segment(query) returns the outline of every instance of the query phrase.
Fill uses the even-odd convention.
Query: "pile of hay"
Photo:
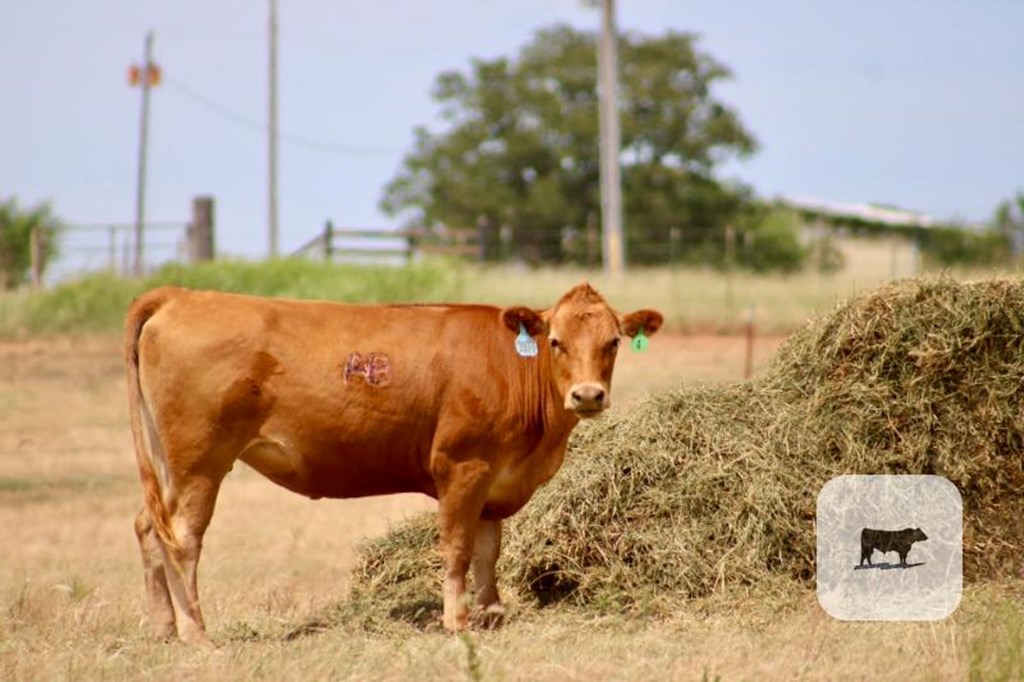
[[[815,540],[813,523],[817,493],[827,480],[841,474],[926,473],[944,475],[957,485],[964,498],[964,568],[967,581],[1016,575],[1024,558],[1024,286],[1016,281],[955,282],[914,280],[892,285],[847,303],[792,336],[767,372],[751,382],[716,388],[686,388],[655,397],[629,411],[577,429],[564,468],[507,526],[500,571],[507,586],[544,604],[560,600],[600,608],[639,607],[738,591],[766,590],[781,584],[813,585]],[[438,603],[440,570],[433,519],[427,516],[366,547],[354,581],[353,596],[394,604]]]

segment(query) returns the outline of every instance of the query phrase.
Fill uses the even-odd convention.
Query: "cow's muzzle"
[[[565,407],[576,412],[578,416],[585,418],[594,417],[611,405],[607,390],[599,384],[593,383],[584,383],[572,386],[566,396]]]

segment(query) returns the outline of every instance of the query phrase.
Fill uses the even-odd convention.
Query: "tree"
[[[563,261],[572,252],[565,244],[565,234],[580,234],[596,224],[600,208],[596,35],[565,26],[540,30],[515,59],[473,60],[469,73],[449,71],[438,76],[433,93],[446,128],[438,133],[418,126],[413,150],[405,157],[402,169],[386,188],[381,206],[389,214],[411,213],[412,221],[429,226],[470,227],[483,215],[490,224],[508,226],[522,257],[547,261]],[[658,38],[632,34],[620,36],[620,100],[626,240],[633,262],[664,259],[667,250],[659,244],[677,227],[694,231],[701,239],[713,240],[742,209],[750,191],[721,184],[713,176],[714,167],[728,158],[753,154],[757,145],[733,111],[711,95],[713,85],[731,76],[726,66],[695,48],[696,36],[670,31]]]
[[[1013,199],[1001,202],[996,208],[993,221],[994,230],[1005,237],[1014,260],[1019,262],[1024,255],[1024,191],[1018,191]]]
[[[0,290],[12,289],[28,281],[31,274],[31,236],[33,231],[38,231],[40,242],[41,268],[45,270],[46,265],[57,255],[57,237],[61,229],[61,223],[53,214],[49,204],[43,203],[27,210],[20,209],[15,198],[0,203]]]

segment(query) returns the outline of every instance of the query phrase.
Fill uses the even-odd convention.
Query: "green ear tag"
[[[518,354],[523,357],[535,357],[538,353],[538,347],[536,341],[528,334],[524,324],[520,321],[519,328],[519,333],[515,340],[515,347]]]
[[[649,345],[649,338],[645,335],[642,327],[640,327],[637,333],[632,340],[631,345],[632,350],[638,353],[646,351]]]

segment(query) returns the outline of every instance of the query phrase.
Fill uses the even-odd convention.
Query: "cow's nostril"
[[[596,386],[582,386],[582,387],[572,390],[570,394],[571,399],[574,406],[602,404],[605,397],[605,390]]]

